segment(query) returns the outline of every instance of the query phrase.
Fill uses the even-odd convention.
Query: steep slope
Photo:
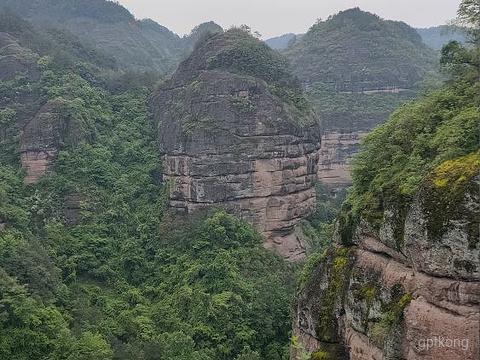
[[[339,13],[312,26],[309,31],[284,52],[292,62],[294,74],[301,80],[323,122],[325,131],[319,171],[319,178],[333,187],[341,188],[350,182],[349,165],[352,155],[358,151],[358,145],[363,135],[377,125],[386,121],[390,113],[404,102],[412,98],[415,84],[436,68],[435,53],[424,44],[415,30],[404,23],[384,20],[373,14],[354,8]]]
[[[83,43],[91,45],[114,58],[121,69],[155,69],[164,73],[173,71],[180,60],[183,50],[182,39],[164,27],[151,20],[137,20],[124,8],[120,5],[111,1],[101,0],[4,0],[0,5],[0,12],[11,12],[26,19],[41,28],[54,28],[67,29],[81,39]]]
[[[166,186],[161,180],[161,162],[155,140],[156,131],[146,102],[156,83],[155,73],[118,72],[115,67],[102,67],[103,57],[64,32],[42,30],[11,16],[1,16],[0,22],[0,358],[29,360],[48,359],[128,360],[241,359],[280,360],[288,347],[291,317],[289,306],[293,291],[294,269],[278,255],[263,248],[261,235],[249,225],[224,212],[213,212],[203,221],[172,221],[166,209]]]
[[[314,184],[316,179],[320,133],[319,126],[282,58],[263,43],[242,29],[233,29],[224,34],[219,34],[210,38],[183,63],[173,77],[160,88],[151,101],[158,128],[159,145],[164,157],[164,176],[166,181],[172,183],[170,202],[172,207],[188,212],[214,205],[225,206],[252,223],[267,239],[266,246],[276,248],[289,259],[294,260],[304,257],[305,249],[295,228],[298,222],[313,211],[315,202]]]
[[[285,53],[292,59],[294,72],[302,82],[308,84],[323,83],[332,84],[338,92],[354,92],[405,89],[410,89],[427,72],[433,68],[435,59],[414,29],[404,23],[384,20],[373,14],[354,8],[337,14],[312,26],[308,32]]]
[[[312,352],[312,359],[358,360],[375,359],[398,359],[417,360],[426,359],[473,360],[478,358],[479,305],[480,297],[478,258],[480,247],[478,221],[480,213],[478,131],[479,110],[478,49],[466,49],[457,44],[444,54],[441,62],[451,78],[444,88],[429,94],[395,112],[388,121],[369,134],[353,167],[354,186],[342,208],[333,247],[320,259],[300,293],[297,302],[294,332],[305,351]],[[292,352],[294,359],[302,346]]]
[[[0,14],[0,61],[1,69],[0,76],[2,96],[0,100],[2,125],[0,129],[0,143],[4,148],[15,149],[27,173],[26,182],[31,184],[48,171],[56,152],[63,147],[75,145],[90,132],[94,131],[91,125],[83,123],[83,119],[74,119],[72,107],[76,95],[90,87],[84,82],[79,80],[78,74],[88,74],[89,80],[98,83],[104,81],[98,74],[103,73],[113,73],[117,66],[112,59],[91,47],[82,45],[77,38],[67,32],[59,31],[43,31],[35,28],[29,23],[13,15]],[[49,93],[56,85],[55,80],[70,71],[72,76],[63,76],[64,81],[75,83],[76,89],[68,89],[64,86],[56,87],[53,94]]]
[[[212,21],[204,23],[197,26],[191,31],[189,35],[183,37],[184,55],[187,57],[194,49],[197,43],[202,41],[206,37],[219,33],[223,32],[223,28],[219,25]]]

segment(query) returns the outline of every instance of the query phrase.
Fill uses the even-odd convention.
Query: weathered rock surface
[[[408,209],[403,223],[394,209],[385,212],[383,225],[379,231],[372,231],[365,221],[358,226],[353,239],[355,247],[343,248],[339,245],[325,256],[299,295],[294,323],[294,332],[309,352],[323,352],[322,359],[334,359],[369,360],[373,359],[440,360],[473,360],[478,358],[478,345],[480,292],[478,281],[480,277],[478,265],[479,241],[472,237],[472,219],[478,219],[478,187],[473,186],[456,203],[455,208],[429,207],[429,187],[423,188]],[[448,210],[451,217],[441,233],[428,223]],[[325,346],[332,342],[346,350],[344,356],[335,355]],[[342,262],[342,252],[351,251],[353,259],[351,268],[348,262]],[[335,275],[335,267],[343,263],[341,283]],[[403,231],[396,231],[400,225]]]
[[[60,113],[56,107],[49,104],[44,106],[25,126],[21,139],[21,162],[27,173],[24,183],[33,183],[37,181],[39,177],[47,172],[55,154],[60,131]]]
[[[299,37],[285,51],[286,56],[291,60],[294,73],[306,88],[309,96],[321,117],[325,133],[322,139],[322,153],[319,169],[319,178],[334,195],[351,184],[349,169],[351,159],[358,149],[360,140],[364,135],[378,125],[387,121],[391,113],[405,102],[414,99],[415,83],[423,79],[426,74],[436,71],[437,60],[434,52],[425,45],[416,31],[405,23],[386,20],[357,8],[343,11],[313,25],[306,34]]]
[[[40,71],[37,67],[36,64],[38,56],[30,50],[21,46],[16,38],[10,34],[2,32],[0,32],[0,81],[8,81],[14,79],[16,75],[23,73],[26,74],[28,80],[35,81],[39,79],[40,75]]]
[[[27,173],[25,180],[26,183],[33,183],[37,181],[39,177],[47,173],[57,151],[60,147],[71,146],[75,146],[83,135],[83,132],[79,124],[69,119],[66,109],[66,104],[62,99],[49,102],[40,108],[33,118],[27,121],[20,140],[21,162]]]
[[[303,257],[305,250],[300,236],[295,230],[296,224],[315,209],[314,185],[317,177],[318,152],[320,145],[320,132],[318,124],[311,114],[305,114],[272,93],[270,85],[258,77],[237,74],[227,70],[209,69],[208,63],[219,51],[229,46],[228,33],[216,36],[184,62],[172,79],[163,85],[151,100],[155,119],[158,124],[158,142],[164,157],[164,178],[172,184],[170,203],[172,207],[187,213],[213,205],[224,206],[253,224],[267,238],[265,246],[275,248],[292,261]]]
[[[330,131],[326,130],[322,136],[322,142],[318,172],[318,178],[334,192],[341,190],[348,186],[351,182],[350,167],[350,163],[354,156],[358,151],[361,141],[367,133],[362,131],[354,132],[348,132]]]
[[[88,197],[81,193],[70,193],[65,196],[62,207],[62,212],[67,226],[72,227],[76,226],[80,224],[82,219],[81,212],[83,203],[89,201]]]

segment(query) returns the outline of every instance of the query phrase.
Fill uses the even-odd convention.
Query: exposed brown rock
[[[63,202],[62,209],[66,224],[71,227],[78,226],[81,222],[81,214],[82,206],[83,202],[87,201],[88,199],[84,194],[78,193],[69,193],[65,198]]]
[[[361,140],[365,137],[366,133],[361,131],[355,132],[348,132],[326,131],[322,136],[322,142],[318,172],[318,178],[333,191],[343,189],[351,183],[350,167],[350,163],[354,156],[358,151]]]
[[[25,150],[21,153],[21,162],[23,166],[26,170],[26,176],[24,180],[25,184],[31,184],[36,182],[40,176],[44,175],[48,170],[51,163],[53,159],[55,151],[54,150],[48,151],[41,151],[37,150],[33,151]]]
[[[27,121],[20,140],[21,162],[25,168],[27,173],[25,180],[26,183],[35,183],[39,177],[48,172],[51,164],[57,151],[60,147],[71,146],[75,146],[83,136],[83,131],[79,125],[74,121],[68,118],[65,101],[61,100],[55,100],[49,102],[40,108],[33,118]]]
[[[21,164],[25,167],[27,174],[25,181],[27,183],[33,183],[37,181],[39,177],[47,172],[56,151],[61,129],[61,112],[58,104],[48,103],[40,109],[34,117],[28,122],[24,128],[20,143],[21,147]]]
[[[478,187],[471,187],[450,211],[463,216],[450,222],[443,233],[432,235],[427,224],[430,219],[438,217],[438,212],[447,210],[440,208],[429,209],[425,194],[428,188],[423,188],[410,206],[403,223],[397,209],[385,210],[383,225],[379,231],[373,231],[365,221],[358,226],[354,237],[355,261],[349,275],[344,277],[336,299],[345,299],[340,303],[336,302],[333,313],[325,310],[327,295],[336,279],[332,276],[332,261],[325,257],[298,297],[297,314],[293,324],[294,334],[301,340],[308,351],[314,352],[322,348],[322,328],[327,324],[335,324],[338,335],[337,342],[345,348],[349,355],[332,359],[368,360],[372,359],[441,360],[474,360],[478,358],[479,345],[478,340],[480,314],[479,310],[480,296],[478,262],[479,243],[469,240],[472,214],[478,214]],[[398,239],[397,226],[403,226],[402,239]]]
[[[289,259],[295,260],[303,257],[305,252],[300,235],[294,231],[296,224],[315,209],[314,185],[317,177],[318,152],[320,145],[320,132],[318,122],[309,114],[304,114],[272,93],[268,84],[261,79],[218,69],[207,70],[207,62],[224,44],[227,35],[218,35],[208,44],[198,50],[182,64],[172,79],[164,84],[154,96],[151,101],[158,128],[159,147],[164,156],[164,179],[172,184],[170,203],[172,207],[188,213],[213,205],[226,207],[242,218],[252,223],[267,239],[265,246],[277,249]]]

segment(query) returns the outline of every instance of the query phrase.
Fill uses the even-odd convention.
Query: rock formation
[[[326,131],[322,136],[322,142],[318,172],[318,178],[334,193],[338,192],[347,187],[351,182],[350,168],[349,165],[360,146],[361,139],[365,137],[366,133],[361,131],[357,132],[350,132]]]
[[[20,45],[18,39],[8,33],[0,32],[0,52],[2,56],[0,58],[0,81],[9,81],[15,78],[16,75],[24,73],[30,81],[37,81],[40,76],[40,72],[36,65],[38,56],[28,49]]]
[[[47,172],[53,160],[60,138],[61,126],[62,128],[61,110],[59,104],[49,103],[42,107],[32,119],[25,125],[20,142],[21,162],[27,173],[25,180],[26,183],[33,183],[37,181],[39,177]]]
[[[478,232],[479,198],[477,181],[471,180],[471,185],[462,195],[447,201],[428,183],[421,189],[403,217],[396,208],[385,211],[382,228],[375,232],[367,221],[362,221],[355,231],[352,240],[353,246],[343,246],[338,235],[335,247],[329,250],[303,288],[297,300],[294,324],[294,334],[308,351],[313,353],[312,359],[359,360],[401,359],[412,360],[434,359],[441,360],[473,360],[478,358],[479,309],[480,299],[478,257],[479,249]],[[296,358],[296,351],[292,351],[292,360]],[[453,189],[444,189],[448,193]]]
[[[405,23],[385,20],[373,14],[355,8],[341,12],[313,25],[306,34],[299,37],[285,50],[285,54],[291,61],[294,74],[300,79],[323,122],[324,133],[322,139],[322,150],[319,169],[319,177],[334,194],[351,183],[349,164],[352,157],[358,150],[361,138],[374,127],[386,121],[393,110],[414,97],[414,85],[430,72],[434,72],[436,68],[436,57],[433,51],[426,46],[417,32]]]
[[[310,111],[301,111],[294,102],[279,94],[278,83],[263,75],[277,72],[281,63],[276,54],[262,43],[241,30],[232,30],[224,34],[215,35],[189,57],[179,68],[175,75],[161,87],[151,100],[155,119],[158,125],[158,142],[164,157],[164,179],[172,185],[170,200],[171,207],[187,213],[213,205],[224,206],[250,222],[267,238],[265,246],[276,248],[290,260],[295,260],[303,257],[305,250],[298,233],[295,229],[298,222],[313,211],[315,207],[314,185],[317,177],[318,152],[320,145],[320,132],[318,124]],[[262,59],[262,63],[274,63],[275,69],[265,68],[263,73],[257,74],[250,72],[251,68],[240,65],[242,61],[251,62],[254,71],[259,70],[256,51],[270,58]],[[250,46],[247,60],[241,57],[243,47]],[[237,59],[230,65],[231,58]]]

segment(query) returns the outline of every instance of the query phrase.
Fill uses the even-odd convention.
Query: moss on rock
[[[471,202],[476,202],[474,198],[478,196],[478,186],[474,178],[478,175],[479,161],[479,152],[477,152],[451,160],[445,161],[437,167],[428,175],[424,185],[424,204],[427,221],[426,225],[429,236],[432,241],[438,240],[453,226],[455,221],[462,220],[467,222],[467,234],[470,248],[474,248],[478,242],[479,237],[478,218],[478,208],[472,208],[466,203]]]

